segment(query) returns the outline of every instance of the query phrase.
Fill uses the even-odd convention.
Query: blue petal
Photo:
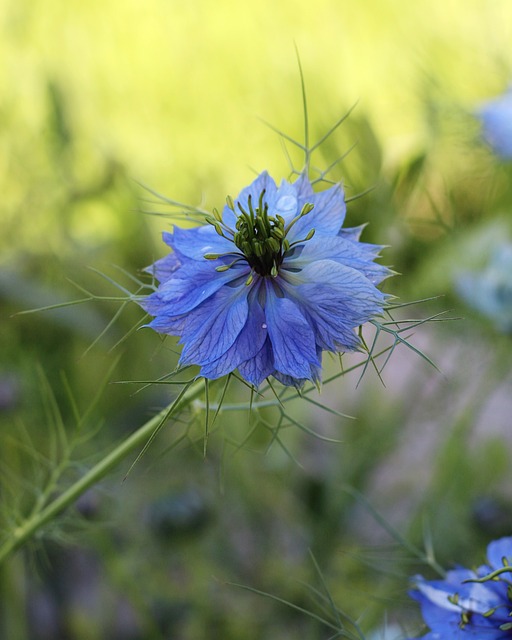
[[[243,189],[235,200],[235,213],[226,205],[223,210],[223,223],[234,230],[239,213],[238,204],[239,202],[246,212],[248,210],[248,202],[249,196],[251,196],[253,207],[257,206],[262,191],[265,190],[265,199],[272,198],[277,188],[275,181],[270,176],[267,171],[264,171],[247,187]]]
[[[152,274],[159,282],[163,282],[171,278],[176,271],[182,264],[176,253],[171,253],[166,256],[158,260],[152,265],[144,270]]]
[[[361,235],[363,231],[367,225],[363,224],[357,227],[351,227],[347,228],[347,227],[340,229],[338,235],[346,239],[350,240],[354,242],[358,242]]]
[[[474,572],[466,569],[457,569],[447,573],[444,580],[425,581],[421,576],[416,578],[416,591],[411,592],[411,596],[421,604],[422,614],[427,625],[432,629],[433,637],[443,638],[488,638],[495,639],[504,637],[498,626],[507,619],[508,610],[507,606],[501,613],[501,606],[506,604],[489,585],[466,581],[473,580],[476,576]],[[461,613],[470,613],[469,623],[461,627]],[[498,607],[496,612],[486,616],[494,607]],[[452,597],[457,593],[457,603],[453,602]]]
[[[512,91],[509,91],[502,96],[485,104],[478,112],[483,126],[483,134],[488,143],[491,145],[496,153],[506,159],[512,159]]]
[[[304,268],[310,262],[328,259],[356,269],[365,275],[373,284],[377,284],[390,275],[390,270],[386,267],[372,261],[377,257],[380,246],[356,243],[338,236],[328,237],[315,237],[298,248],[291,257],[284,260],[282,268]]]
[[[487,558],[492,569],[496,569],[503,568],[504,564],[503,559],[505,558],[508,565],[512,565],[512,537],[504,537],[490,543],[487,548]],[[510,578],[510,573],[504,575]]]
[[[274,359],[272,345],[268,335],[262,347],[256,355],[242,363],[238,366],[238,370],[241,376],[247,381],[257,387],[263,382],[263,380],[274,373]]]
[[[248,303],[247,298],[248,288],[243,285],[237,288],[223,287],[188,314],[181,333],[181,341],[184,345],[180,360],[181,365],[191,364],[204,365],[209,364],[221,357],[231,347],[246,324],[248,312]]]
[[[268,329],[274,355],[274,365],[276,370],[281,373],[296,378],[311,379],[311,364],[320,366],[320,362],[316,352],[315,337],[313,330],[296,305],[291,300],[277,296],[271,283],[267,279],[265,312]]]
[[[255,298],[249,305],[249,310],[246,323],[229,349],[218,359],[202,367],[201,374],[206,378],[213,379],[218,378],[235,370],[239,365],[248,360],[255,358],[261,350],[268,336],[267,326],[265,322],[265,315],[258,301]],[[269,373],[265,373],[264,378]],[[253,383],[252,378],[249,382]]]
[[[444,611],[460,613],[462,611],[477,613],[482,615],[500,603],[499,596],[485,584],[465,581],[472,580],[476,577],[475,573],[469,570],[458,570],[449,572],[452,576],[452,580],[419,581],[416,588],[428,601]],[[459,594],[457,604],[450,602],[449,597],[455,593]],[[431,620],[426,620],[430,627],[434,626]]]
[[[265,198],[269,206],[269,215],[274,216],[279,215],[283,217],[286,223],[290,222],[301,211],[298,211],[298,204],[297,191],[294,184],[291,184],[283,180],[277,191],[276,191],[272,198]]]
[[[309,306],[314,307],[318,305],[326,309],[330,308],[333,314],[337,314],[358,326],[382,311],[382,306],[386,299],[385,295],[380,291],[362,274],[357,270],[345,265],[329,260],[321,260],[308,264],[297,276],[298,285],[295,289],[296,295]]]
[[[286,386],[293,386],[297,389],[302,388],[306,381],[313,379],[312,377],[304,378],[297,378],[287,375],[282,374],[278,371],[274,371],[273,376],[282,384]]]
[[[162,238],[165,243],[170,247],[174,249],[174,234],[170,232],[166,231],[162,231]]]
[[[161,284],[156,293],[151,295],[142,305],[145,310],[154,315],[163,313],[170,316],[176,316],[189,312],[200,304],[229,282],[250,272],[248,265],[235,266],[224,272],[217,272],[214,265],[206,260],[202,262],[192,261],[182,266],[171,279]]]
[[[171,316],[163,314],[165,315],[156,315],[152,321],[145,326],[150,328],[162,334],[180,336],[187,320],[187,314],[176,316]]]
[[[219,235],[211,225],[204,225],[188,229],[174,228],[173,239],[173,246],[175,250],[191,259],[200,261],[204,259],[204,254],[222,254],[238,250],[235,244],[229,240]]]
[[[363,324],[373,317],[381,313],[385,297],[366,277],[356,270],[331,260],[323,260],[307,265],[299,274],[284,274],[280,282],[287,295],[296,299],[307,317],[311,319],[316,332],[318,344],[324,348],[333,351],[355,350],[360,342],[354,332],[355,328]]]
[[[304,239],[311,229],[315,229],[315,233],[319,235],[337,235],[344,221],[346,210],[346,206],[344,200],[344,193],[341,185],[337,184],[329,189],[312,195],[299,202],[299,211],[306,202],[314,205],[313,210],[295,223],[287,237],[290,242]]]
[[[499,630],[499,625],[477,614],[473,614],[470,619],[469,623],[461,627],[462,617],[461,619],[462,609],[457,612],[447,612],[426,601],[421,606],[422,615],[426,623],[432,630],[430,637],[440,640],[465,640],[469,639],[486,640],[496,640],[504,638],[503,632]]]
[[[297,192],[297,196],[302,203],[307,201],[311,201],[311,197],[314,193],[312,186],[307,176],[307,172],[303,172],[297,179],[293,184]]]

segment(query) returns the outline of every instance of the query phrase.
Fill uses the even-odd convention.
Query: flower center
[[[256,207],[249,194],[246,209],[241,203],[237,202],[238,211],[236,211],[234,202],[231,197],[226,198],[228,206],[237,216],[235,230],[228,227],[223,223],[220,214],[214,209],[214,217],[208,216],[205,221],[214,226],[218,234],[234,243],[240,253],[236,252],[222,255],[232,255],[239,256],[230,264],[215,268],[221,272],[228,269],[244,257],[251,268],[251,275],[247,283],[251,282],[253,273],[263,276],[277,277],[279,268],[287,251],[295,245],[310,240],[316,231],[312,228],[304,239],[290,243],[286,236],[294,224],[313,209],[314,205],[310,203],[304,204],[300,213],[287,224],[284,218],[280,215],[269,215],[269,208],[265,198],[265,189],[260,194]],[[216,259],[222,256],[218,254],[205,254],[205,259]]]
[[[258,206],[254,207],[251,196],[248,197],[247,210],[238,202],[238,207],[240,211],[236,224],[236,230],[233,241],[243,254],[254,271],[261,276],[277,275],[277,271],[282,262],[284,253],[289,247],[289,243],[286,239],[285,220],[281,215],[271,216],[268,212],[268,204],[264,201],[265,190],[259,196]]]

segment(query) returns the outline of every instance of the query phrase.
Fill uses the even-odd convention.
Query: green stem
[[[132,451],[145,445],[167,420],[187,406],[204,391],[204,383],[201,379],[192,384],[169,405],[148,421],[122,442],[110,453],[101,460],[84,475],[49,504],[38,512],[32,515],[13,531],[11,537],[6,540],[0,548],[0,565],[16,550],[31,538],[35,533],[98,482],[128,456]]]

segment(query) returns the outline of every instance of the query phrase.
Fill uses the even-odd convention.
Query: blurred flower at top
[[[459,276],[456,285],[458,292],[466,302],[491,320],[499,330],[508,333],[512,332],[512,243],[504,243],[493,248],[488,262],[481,271],[472,273],[465,273]]]
[[[423,618],[431,631],[422,636],[423,640],[464,640],[472,638],[480,640],[505,640],[512,637],[512,589],[511,585],[512,571],[512,537],[505,537],[490,543],[487,549],[487,562],[474,571],[466,568],[457,568],[448,572],[443,580],[426,581],[421,575],[414,578],[415,588],[409,595],[420,603]]]
[[[496,154],[505,159],[512,159],[512,88],[500,97],[485,103],[478,109],[477,114],[481,121],[485,140],[490,144]]]
[[[215,211],[213,216],[206,216],[207,224],[187,229],[175,227],[172,233],[164,232],[163,239],[173,251],[148,269],[160,283],[155,292],[138,303],[155,318],[148,325],[160,333],[180,336],[183,347],[179,364],[201,366],[200,375],[212,380],[237,370],[247,382],[257,386],[270,375],[286,385],[300,386],[307,380],[320,381],[322,351],[341,352],[357,350],[361,344],[355,329],[382,312],[386,296],[375,287],[392,272],[374,261],[380,250],[379,246],[358,242],[362,228],[342,229],[346,209],[343,188],[338,184],[316,194],[304,173],[293,184],[283,180],[279,188],[267,172],[262,172],[234,201],[229,197],[222,213]]]

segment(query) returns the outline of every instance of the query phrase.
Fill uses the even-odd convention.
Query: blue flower
[[[206,218],[208,224],[188,229],[175,227],[172,233],[164,232],[163,239],[173,251],[148,269],[160,283],[156,291],[139,303],[154,318],[148,326],[161,333],[180,336],[183,347],[179,364],[200,366],[200,375],[211,380],[237,370],[246,381],[257,386],[270,375],[287,385],[299,386],[307,380],[320,381],[322,351],[341,352],[356,350],[361,344],[354,329],[382,312],[386,296],[375,287],[392,272],[374,261],[381,247],[359,242],[361,228],[341,229],[346,209],[343,190],[339,184],[316,194],[304,173],[293,183],[283,181],[279,188],[267,172],[262,172],[234,201],[229,197],[224,210]]]
[[[512,333],[512,282],[511,278],[512,268],[512,243],[503,243],[494,248],[487,265],[480,272],[461,274],[457,282],[457,288],[459,293],[465,300],[469,304],[493,321],[497,328],[506,333]]]
[[[502,96],[486,103],[479,109],[477,113],[482,123],[484,138],[498,155],[505,159],[512,159],[512,89]]]
[[[503,640],[512,638],[512,588],[511,584],[512,572],[512,537],[506,537],[492,542],[487,549],[487,562],[475,571],[463,568],[458,568],[447,573],[445,579],[429,581],[420,576],[415,577],[415,589],[410,595],[420,603],[423,617],[430,630],[422,640],[464,640],[472,638],[480,640]]]

